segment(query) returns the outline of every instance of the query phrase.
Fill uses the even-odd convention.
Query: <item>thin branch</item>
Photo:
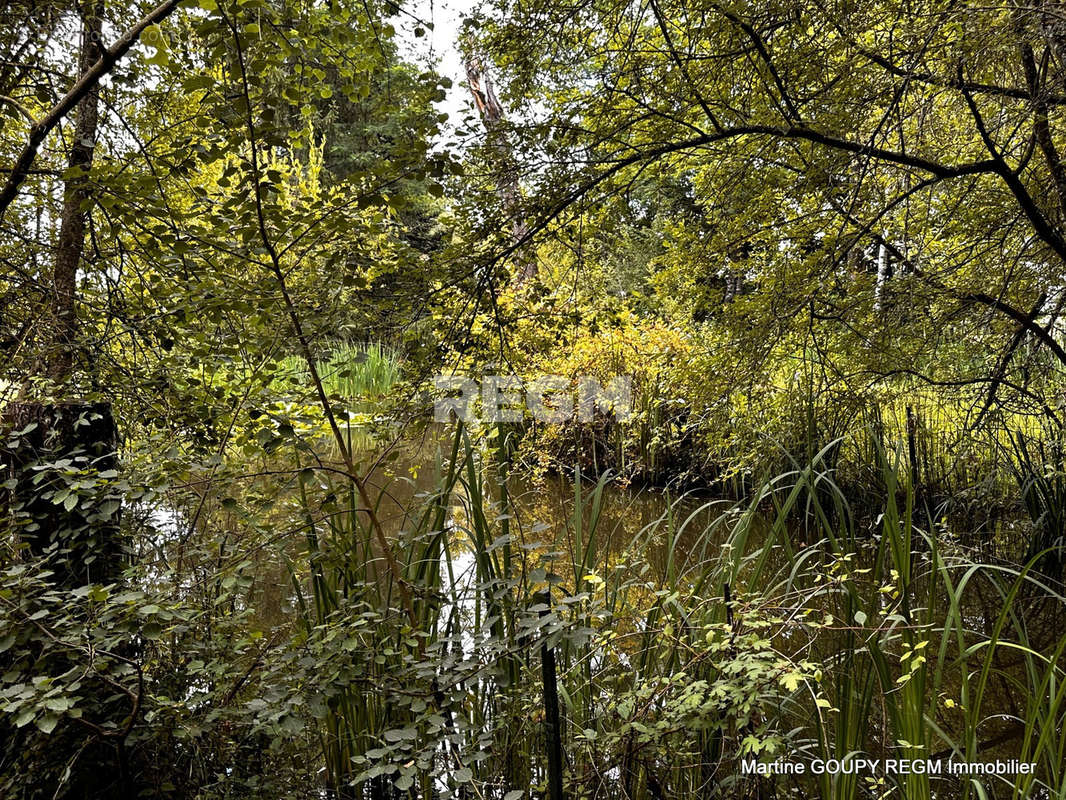
[[[1038,236],[1051,247],[1064,263],[1066,263],[1066,241],[1041,210],[1027,190],[1016,172],[1009,167],[992,138],[972,94],[966,90],[962,91],[980,136],[992,157],[993,171],[999,175],[1013,195]]]
[[[346,468],[348,477],[356,489],[390,571],[396,581],[406,611],[413,625],[417,625],[417,618],[409,591],[400,568],[376,511],[364,480],[360,475],[347,442],[340,428],[320,376],[309,340],[289,290],[278,251],[267,229],[262,193],[262,178],[258,155],[257,138],[252,112],[251,94],[239,32],[228,15],[222,14],[233,35],[245,102],[245,124],[248,132],[251,155],[250,162],[254,187],[253,197],[255,204],[259,234],[270,260],[270,270],[274,276],[318,399]]]
[[[4,102],[10,105],[26,118],[26,119],[31,125],[35,123],[35,119],[28,109],[17,100],[11,97],[4,95],[0,95],[0,101]]]
[[[958,164],[945,164],[916,156],[838,137],[801,126],[745,125],[706,134],[640,151],[614,161],[602,162],[609,165],[600,173],[566,194],[535,224],[531,226],[522,240],[513,243],[498,254],[495,260],[503,260],[549,225],[569,208],[598,186],[628,167],[641,162],[745,136],[765,136],[773,138],[804,140],[901,166],[920,170],[942,180],[977,174],[991,174],[996,172],[996,161],[989,159]]]
[[[650,0],[650,4],[669,52],[671,56],[708,120],[716,131],[722,131],[722,126],[692,79],[685,64],[681,59],[677,51],[667,25],[656,0]]]
[[[1047,299],[1046,293],[1042,293],[1032,307],[1026,317],[1028,324],[1019,326],[1007,348],[999,360],[987,391],[984,403],[971,427],[976,428],[991,409],[994,402],[996,394],[1006,378],[1007,371],[1018,349],[1021,345],[1045,306]]]
[[[1061,210],[1066,214],[1066,173],[1054,142],[1049,123],[1049,109],[1041,83],[1041,75],[1044,69],[1038,69],[1032,47],[1024,38],[1024,29],[1022,21],[1016,18],[1016,31],[1019,41],[1018,46],[1030,95],[1033,112],[1033,133],[1053,178]],[[1048,54],[1045,50],[1042,67],[1046,68]]]
[[[160,22],[176,9],[182,0],[165,0],[120,37],[112,47],[102,49],[101,57],[80,77],[63,98],[38,121],[33,123],[29,139],[11,170],[11,174],[0,192],[0,223],[17,194],[37,156],[39,148],[47,136],[84,97],[94,90],[102,78],[110,72],[121,58],[131,49],[145,29]]]
[[[725,8],[717,4],[713,6],[724,16],[739,27],[748,36],[760,57],[766,66],[777,89],[786,111],[786,117],[796,122],[801,121],[802,117],[796,105],[792,100],[786,87],[784,81],[776,67],[763,39],[751,24]]]

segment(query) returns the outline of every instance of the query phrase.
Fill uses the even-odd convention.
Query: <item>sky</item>
[[[458,124],[462,115],[471,112],[472,106],[466,83],[465,72],[457,45],[457,41],[463,16],[478,6],[477,0],[417,0],[411,7],[414,15],[427,22],[432,21],[434,27],[421,39],[415,38],[411,32],[413,25],[408,24],[403,26],[402,38],[412,57],[421,58],[429,54],[436,62],[437,71],[443,76],[450,78],[454,83],[444,102],[437,104],[441,111],[449,114],[449,122],[453,125]]]

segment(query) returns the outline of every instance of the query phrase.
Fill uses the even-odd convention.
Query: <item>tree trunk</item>
[[[874,312],[880,314],[884,309],[888,282],[892,276],[892,270],[890,258],[887,247],[882,244],[878,249],[877,271],[874,294]]]
[[[51,316],[53,321],[54,350],[48,356],[48,376],[60,383],[66,383],[73,371],[76,340],[76,288],[77,272],[83,253],[88,210],[85,206],[89,196],[89,171],[92,165],[99,118],[98,91],[95,87],[77,104],[73,144],[69,154],[59,237],[54,266]],[[82,31],[79,59],[79,72],[84,75],[100,57],[104,0],[86,0],[81,7]]]

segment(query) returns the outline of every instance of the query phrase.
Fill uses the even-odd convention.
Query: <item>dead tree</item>
[[[515,246],[516,272],[516,284],[521,285],[533,279],[537,271],[536,255],[531,249],[523,247],[530,232],[521,208],[521,192],[518,177],[518,171],[511,145],[502,126],[505,121],[504,110],[496,95],[492,81],[480,57],[472,56],[465,60],[465,69],[469,88],[486,131],[486,141],[496,160],[495,166],[497,189],[505,215],[511,220],[511,238]]]

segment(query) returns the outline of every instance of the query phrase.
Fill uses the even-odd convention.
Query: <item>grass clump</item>
[[[316,368],[327,394],[349,400],[360,400],[368,402],[380,401],[385,398],[400,378],[402,358],[399,352],[384,344],[373,342],[362,344],[342,343],[332,348],[327,356],[316,362]],[[297,356],[290,356],[280,361],[277,373],[283,387],[294,387],[310,388],[311,378],[304,360]]]

